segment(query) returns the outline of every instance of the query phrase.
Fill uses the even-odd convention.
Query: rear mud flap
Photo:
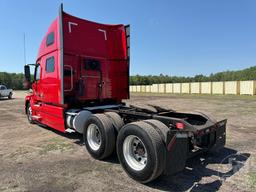
[[[189,142],[188,135],[185,133],[175,133],[171,132],[168,136],[167,141],[166,154],[166,158],[164,174],[167,175],[171,175],[175,173],[179,172],[183,170],[186,164],[187,159],[199,153],[204,151],[203,149],[198,151],[194,153],[190,153],[189,150]],[[224,120],[219,122],[215,125],[217,126],[216,131],[213,132],[208,134],[207,145],[208,146],[204,149],[207,151],[216,151],[224,146],[226,142],[226,126],[227,120]]]
[[[171,134],[169,137],[169,142],[167,146],[166,156],[166,160],[164,174],[166,175],[170,175],[178,172],[183,170],[185,166],[187,158],[188,152],[188,137],[186,133],[177,133],[175,134]]]
[[[226,140],[226,122],[228,121],[224,120],[219,122],[218,123],[218,128],[216,129],[215,136],[215,142],[211,148],[210,150],[216,151],[217,150],[225,146]]]

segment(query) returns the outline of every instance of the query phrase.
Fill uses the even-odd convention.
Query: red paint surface
[[[53,128],[65,132],[65,109],[73,107],[75,103],[85,107],[89,102],[94,101],[102,102],[108,100],[118,102],[129,97],[129,74],[128,76],[129,65],[126,47],[126,37],[124,25],[109,25],[101,24],[81,19],[62,12],[62,26],[59,17],[53,21],[41,43],[37,58],[36,63],[40,65],[40,79],[36,81],[32,84],[33,93],[26,97],[25,101],[31,104],[34,116],[40,116],[40,122]],[[61,52],[60,47],[61,43],[60,27],[63,26],[63,61],[65,74],[72,74],[72,76],[66,75],[61,76]],[[95,60],[100,63],[100,70],[91,70],[85,68],[85,60]],[[55,63],[54,71],[50,73],[46,72],[46,60],[51,57],[54,57]],[[54,43],[46,47],[46,41],[48,34],[54,32]],[[64,90],[64,105],[61,98],[62,92],[61,85],[62,79]]]
[[[128,98],[128,72],[129,68],[127,59],[125,30],[123,25],[106,25],[80,19],[64,13],[63,17],[64,45],[64,63],[65,67],[72,67],[74,74],[73,85],[71,85],[71,79],[65,77],[65,89],[72,87],[76,87],[75,83],[81,81],[85,87],[82,95],[80,95],[74,90],[65,92],[66,95],[71,95],[81,101],[103,99],[113,99],[117,101]],[[102,80],[100,81],[100,74],[96,71],[90,70],[86,70],[83,65],[84,59],[94,59],[100,62],[102,74]],[[99,90],[99,85],[101,82],[102,90]]]

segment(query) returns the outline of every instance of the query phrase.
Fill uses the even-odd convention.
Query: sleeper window
[[[46,41],[46,45],[49,46],[53,44],[54,42],[54,32],[52,32],[48,34]]]
[[[49,73],[54,72],[54,67],[55,69],[54,64],[55,66],[54,61],[54,57],[49,57],[51,58],[47,58],[46,61],[46,72]]]

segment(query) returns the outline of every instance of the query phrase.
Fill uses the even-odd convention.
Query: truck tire
[[[113,152],[115,148],[116,137],[115,134],[115,129],[111,121],[106,115],[102,114],[93,114],[88,120],[85,125],[83,133],[83,135],[85,146],[87,150],[93,158],[98,159],[103,159],[111,155]]]
[[[30,124],[34,124],[34,122],[32,118],[32,109],[30,103],[28,102],[26,106],[26,110],[27,118]]]
[[[108,117],[110,118],[117,133],[118,133],[123,126],[124,126],[124,122],[122,118],[121,119],[120,115],[114,112],[105,112],[104,114]]]
[[[8,96],[8,99],[12,99],[12,97],[13,93],[11,91]]]
[[[152,119],[147,119],[149,120],[144,120],[144,123],[145,121],[148,125],[149,124],[155,128],[161,137],[164,142],[164,144],[167,140],[167,136],[169,131],[170,131],[168,127],[163,123],[158,120]]]
[[[117,154],[120,162],[123,168],[130,177],[142,183],[147,183],[155,179],[163,173],[164,167],[165,147],[161,138],[157,131],[150,125],[142,121],[136,122],[125,125],[120,131],[117,138]]]

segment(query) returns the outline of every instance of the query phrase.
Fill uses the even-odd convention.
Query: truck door
[[[40,63],[37,63],[36,68],[35,66],[34,82],[32,88],[34,91],[36,98],[37,101],[41,101],[42,96],[41,89],[40,80],[41,82],[41,68]]]
[[[82,58],[81,69],[81,74],[79,84],[79,95],[81,99],[92,100],[101,99],[102,91],[102,87],[104,83],[102,81],[102,77],[101,64],[100,60],[88,58],[84,58],[83,60]]]

